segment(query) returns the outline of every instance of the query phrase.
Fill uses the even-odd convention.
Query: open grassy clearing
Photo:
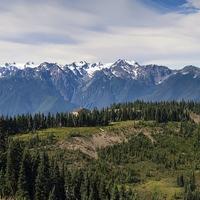
[[[33,133],[20,134],[16,135],[12,138],[17,139],[24,141],[27,141],[33,137],[33,136],[37,135],[40,139],[44,139],[50,135],[53,134],[56,139],[64,139],[69,137],[82,136],[90,136],[96,133],[107,131],[109,132],[118,130],[120,128],[124,128],[133,126],[135,125],[133,124],[138,122],[131,121],[127,121],[123,122],[116,122],[112,123],[108,126],[102,127],[75,127],[77,128],[71,127],[52,128],[37,131]]]
[[[171,178],[163,178],[165,179],[157,180],[148,180],[144,183],[139,185],[135,188],[138,193],[141,194],[142,194],[143,198],[146,199],[154,197],[154,199],[157,195],[157,198],[161,200],[162,199],[171,200],[180,197],[181,200],[181,194],[183,193],[183,189],[177,186],[175,181]]]

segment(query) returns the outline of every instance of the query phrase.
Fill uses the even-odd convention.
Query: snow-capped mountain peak
[[[47,70],[47,71],[51,69],[52,67],[56,65],[57,64],[52,63],[45,62],[41,63],[37,68],[37,72],[39,70]]]
[[[16,69],[14,70],[18,69],[22,70],[26,68],[34,68],[38,67],[38,65],[31,61],[29,61],[25,63],[8,62],[4,63],[5,64],[0,64],[0,68],[6,68],[12,71],[12,70]]]
[[[189,66],[185,66],[181,71],[180,69],[180,73],[183,75],[188,75],[189,74],[193,76],[193,78],[197,78],[200,77],[200,68],[190,65]]]
[[[111,67],[112,74],[117,77],[123,78],[128,77],[126,78],[137,79],[142,68],[137,62],[132,60],[133,61],[129,61],[124,59],[120,59],[116,61]]]
[[[25,72],[24,74],[28,74],[32,73],[39,77],[41,76],[40,72],[44,73],[45,71],[49,71],[51,75],[53,75],[65,72],[66,73],[70,72],[72,76],[75,76],[77,80],[81,80],[83,81],[92,79],[95,74],[100,71],[102,72],[110,79],[114,77],[124,79],[129,79],[143,81],[151,82],[153,84],[161,84],[171,76],[174,74],[180,72],[183,76],[189,73],[195,77],[200,77],[200,69],[196,67],[192,66],[187,66],[181,70],[171,70],[167,67],[155,65],[141,65],[134,60],[119,59],[113,63],[105,63],[105,64],[101,62],[89,63],[85,61],[75,62],[68,64],[64,65],[60,65],[56,63],[52,63],[44,62],[39,65],[37,65],[33,62],[30,61],[24,64],[16,64],[15,62],[11,63],[6,63],[0,66],[0,77],[5,77],[5,76],[14,74],[17,72],[21,73]],[[33,70],[28,70],[31,68]]]
[[[24,68],[35,68],[39,66],[32,61],[29,61],[25,63]]]
[[[132,60],[128,61],[130,60],[126,60],[124,61],[130,65],[134,66],[138,66],[139,68],[139,66],[138,62],[137,62],[133,60]]]
[[[200,73],[200,68],[196,67],[192,65],[187,65],[189,66],[185,66],[181,71],[182,72],[189,72],[192,73],[190,72],[195,73]]]
[[[129,60],[131,61],[124,59],[119,59],[112,65],[121,65],[119,66],[129,65],[133,66],[137,64],[137,62],[133,60]]]
[[[70,65],[74,65],[73,66],[78,68],[82,68],[88,65],[89,64],[85,61],[82,61],[78,62],[74,62]]]
[[[0,78],[5,77],[6,77],[13,74],[18,70],[20,69],[16,67],[16,63],[6,63],[2,65],[0,65]]]
[[[1,65],[1,67],[6,68],[12,70],[16,68],[20,68],[23,66],[19,65],[19,67],[16,66],[18,65],[14,62],[11,63],[7,62],[8,63],[3,63],[5,64]]]

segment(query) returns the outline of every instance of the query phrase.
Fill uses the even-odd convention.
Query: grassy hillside
[[[177,183],[177,177],[183,174],[185,180],[189,180],[191,173],[194,173],[196,178],[196,187],[199,188],[200,166],[200,160],[199,156],[200,148],[200,132],[197,124],[189,122],[179,122],[157,123],[153,121],[126,121],[113,123],[105,127],[90,127],[68,128],[54,128],[13,136],[14,140],[19,140],[27,144],[29,149],[34,150],[38,149],[47,151],[51,157],[55,157],[65,162],[69,169],[75,167],[84,169],[86,167],[95,168],[100,165],[103,170],[101,170],[102,176],[112,179],[114,178],[119,187],[132,188],[134,191],[136,199],[182,199],[185,192],[184,187],[180,187]]]

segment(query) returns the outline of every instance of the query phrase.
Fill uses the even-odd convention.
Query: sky
[[[193,65],[200,66],[200,0],[55,0],[8,0],[4,1],[0,1],[0,63],[10,62],[23,63],[30,61],[40,63],[45,61],[50,62],[56,62],[62,64],[84,60],[88,62],[113,62],[119,59],[135,60],[141,64],[159,64],[168,66],[172,68],[180,68],[187,65]]]

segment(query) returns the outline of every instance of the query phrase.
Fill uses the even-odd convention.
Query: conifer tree
[[[123,184],[120,190],[120,200],[124,200],[127,199],[126,195],[126,191],[124,186]]]
[[[177,177],[177,185],[181,187],[184,187],[185,182],[184,184],[184,178],[182,174],[181,175]]]
[[[103,199],[108,200],[109,199],[109,195],[107,190],[105,181],[102,179],[101,181],[100,179],[100,184],[98,188],[99,192],[100,199]]]
[[[190,185],[187,185],[185,193],[184,200],[193,200],[193,193],[192,193]]]
[[[42,154],[41,159],[38,167],[36,180],[35,187],[35,200],[45,200],[49,198],[50,189],[50,185],[49,168],[49,160],[47,154],[43,153]]]
[[[1,126],[0,129],[0,152],[4,152],[6,150],[7,140],[7,134],[5,133],[3,133],[2,129],[1,131]]]
[[[22,155],[22,149],[21,144],[17,141],[11,141],[9,145],[8,151],[7,154],[6,174],[6,183],[7,191],[11,194],[9,195],[14,196],[17,190],[18,178],[20,168],[20,164]]]
[[[83,182],[83,174],[81,170],[76,170],[73,175],[72,181],[73,185],[73,189],[72,194],[73,192],[73,197],[78,200],[81,200],[81,186]]]
[[[88,171],[84,176],[84,181],[82,185],[81,184],[81,189],[82,199],[84,200],[88,200],[89,199],[90,189],[90,179]]]
[[[112,200],[120,200],[120,196],[119,191],[116,185],[115,184],[112,190],[111,199]]]
[[[65,172],[65,189],[66,199],[69,200],[73,199],[73,184],[72,175],[67,169]]]
[[[190,185],[191,191],[195,191],[196,187],[196,181],[194,172],[193,172],[190,178]]]
[[[54,200],[60,200],[60,199],[64,200],[65,198],[64,183],[62,177],[60,175],[59,168],[57,164],[56,164],[53,169],[53,176],[51,180],[54,194]]]
[[[57,199],[55,191],[55,185],[51,191],[50,191],[48,200],[56,200]]]
[[[90,186],[90,191],[89,200],[94,200],[92,199],[99,200],[100,200],[99,193],[97,186],[98,182],[97,178],[96,177],[94,178],[93,179]]]
[[[0,199],[6,195],[5,192],[5,175],[2,169],[0,172]]]
[[[31,178],[31,159],[29,153],[28,154],[27,150],[24,150],[23,156],[20,169],[18,183],[18,188],[17,195],[18,199],[22,199],[27,200],[31,199],[30,195],[31,191],[30,184],[33,180]]]

